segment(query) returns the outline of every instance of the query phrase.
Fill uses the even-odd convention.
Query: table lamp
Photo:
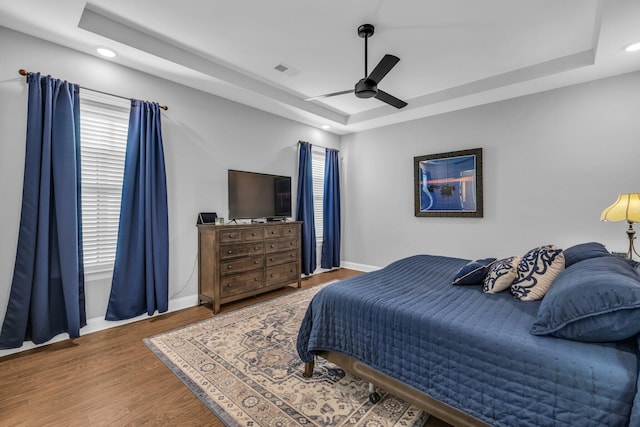
[[[631,260],[634,253],[639,256],[640,256],[634,247],[635,231],[633,228],[633,223],[640,222],[640,193],[632,193],[630,194],[620,194],[615,203],[605,209],[602,213],[600,219],[602,221],[614,221],[614,222],[626,220],[628,224],[628,227],[626,232],[629,240],[629,246],[627,256]]]

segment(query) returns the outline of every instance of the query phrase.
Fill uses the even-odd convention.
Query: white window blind
[[[323,210],[324,188],[325,156],[325,149],[323,148],[312,146],[312,176],[314,200],[314,217],[316,237],[317,242],[321,243],[323,239]]]
[[[82,216],[84,259],[85,271],[88,273],[112,270],[115,258],[121,199],[130,105],[129,100],[86,90],[81,91],[80,100],[81,163]]]

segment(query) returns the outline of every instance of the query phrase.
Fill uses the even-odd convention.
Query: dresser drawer
[[[244,257],[243,258],[231,259],[220,262],[220,271],[222,275],[226,275],[233,274],[255,269],[262,269],[264,266],[264,258],[263,254],[258,256]]]
[[[231,229],[233,230],[221,230],[219,233],[219,243],[226,243],[243,242],[243,230]]]
[[[255,242],[251,243],[247,243],[228,245],[220,245],[220,259],[222,260],[241,256],[258,254],[262,254],[264,250],[264,242]]]
[[[283,252],[276,252],[266,255],[266,265],[269,266],[281,264],[297,260],[298,253],[297,249]]]
[[[249,228],[244,228],[240,229],[235,227],[228,230],[219,230],[219,240],[221,244],[227,243],[240,242],[259,241],[264,239],[264,233],[262,229],[253,227]]]
[[[268,241],[264,244],[266,244],[265,250],[267,253],[272,252],[281,251],[289,249],[293,249],[297,248],[298,243],[298,239],[282,239],[275,241]]]
[[[287,225],[283,226],[271,226],[265,228],[265,235],[264,235],[266,239],[274,238],[287,237],[296,237],[298,234],[298,227],[294,225]]]
[[[263,238],[264,234],[262,230],[257,228],[250,228],[252,229],[243,230],[243,237],[244,241],[250,241],[263,240]]]
[[[297,281],[299,277],[298,266],[298,262],[293,262],[285,264],[269,267],[267,267],[266,272],[266,286],[284,282],[292,282]]]
[[[220,291],[222,299],[232,296],[256,290],[264,287],[263,270],[256,270],[250,272],[227,276],[222,277],[221,282],[221,287]]]

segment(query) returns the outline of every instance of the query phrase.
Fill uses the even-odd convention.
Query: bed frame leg
[[[315,361],[313,359],[313,361],[305,363],[303,376],[307,378],[311,378],[313,375],[313,373]]]
[[[369,399],[372,404],[374,404],[378,403],[381,399],[381,398],[380,394],[376,392],[375,386],[373,383],[369,383]]]

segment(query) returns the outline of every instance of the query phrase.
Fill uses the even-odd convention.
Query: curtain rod
[[[334,151],[340,152],[340,150],[331,147],[321,146],[323,145],[308,143],[312,146],[314,146],[322,148],[336,150]],[[299,145],[304,141],[299,141],[298,140],[297,145]]]
[[[129,98],[122,96],[106,92],[80,86],[79,87],[83,89],[88,90],[106,95],[114,96],[122,99],[126,99],[131,100],[131,98]],[[27,77],[32,73],[24,69],[19,69],[18,72],[21,75]],[[168,106],[164,105],[162,105],[158,106],[162,109],[166,111],[168,110]]]

